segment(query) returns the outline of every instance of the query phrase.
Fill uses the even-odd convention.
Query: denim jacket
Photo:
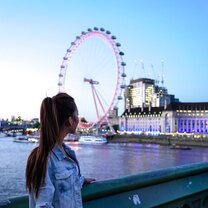
[[[32,208],[82,208],[82,204],[81,189],[84,181],[84,177],[80,175],[79,164],[72,159],[64,154],[58,146],[55,146],[49,155],[47,164],[45,180],[41,187],[40,186],[38,197],[36,198],[33,191],[29,194],[29,207]],[[75,152],[68,147],[67,145],[63,144],[64,150],[76,160]]]

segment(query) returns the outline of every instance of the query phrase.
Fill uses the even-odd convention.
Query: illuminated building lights
[[[161,133],[177,133],[175,132],[182,133],[184,132],[189,133],[202,133],[208,131],[208,103],[182,103],[178,101],[173,96],[173,100],[170,99],[170,95],[167,94],[167,89],[155,85],[154,80],[142,78],[135,80],[131,80],[127,91],[125,97],[125,111],[121,117],[125,131],[130,131],[134,133],[141,131],[155,132],[156,129]],[[161,94],[158,92],[162,92]]]
[[[186,113],[175,113],[179,111],[177,108],[177,104],[174,108],[167,107],[167,109],[151,108],[151,109],[147,107],[145,108],[130,109],[130,112],[125,111],[121,118],[125,123],[126,121],[126,126],[125,130],[133,131],[135,134],[139,131],[143,131],[146,134],[153,135],[157,129],[160,133],[177,133],[175,132],[182,133],[186,132],[188,134],[192,133],[199,134],[204,134],[204,133],[208,134],[208,117],[207,113],[198,113],[196,114],[186,111]],[[208,107],[208,103],[204,103]],[[182,105],[182,103],[179,104]]]

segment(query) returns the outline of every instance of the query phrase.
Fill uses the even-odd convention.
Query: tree
[[[88,123],[86,119],[83,117],[82,118],[81,116],[80,121],[84,123]]]
[[[22,120],[21,116],[19,116],[15,119],[16,121],[17,122],[21,122]]]
[[[119,129],[119,125],[116,124],[112,126],[115,132],[117,132]]]
[[[33,128],[41,129],[40,128],[40,122],[38,120],[37,122],[33,124]]]

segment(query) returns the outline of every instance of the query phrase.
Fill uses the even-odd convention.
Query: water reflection
[[[208,160],[208,152],[206,148],[193,147],[192,150],[182,150],[170,149],[169,146],[163,146],[151,144],[135,144],[129,143],[100,145],[79,145],[78,143],[68,144],[76,152],[81,168],[82,174],[88,177],[94,177],[98,180],[102,180],[135,174],[147,171],[176,166],[191,163],[206,161]],[[22,195],[26,193],[25,188],[25,167],[28,156],[33,148],[35,148],[36,144],[15,143],[11,138],[0,138],[0,199],[4,199],[10,197]]]

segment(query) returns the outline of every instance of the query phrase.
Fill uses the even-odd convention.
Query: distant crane
[[[164,85],[164,60],[161,60],[161,69],[162,67],[161,73],[156,72],[153,64],[151,64],[148,72],[147,73],[145,66],[144,67],[144,62],[141,58],[140,62],[142,71],[141,77],[146,78],[154,79],[155,80],[155,84],[158,85],[161,83],[162,88]],[[136,69],[138,65],[139,60],[135,60],[134,72],[135,70],[136,72]],[[133,80],[133,77],[132,78]]]
[[[132,77],[132,81],[134,79],[136,68],[137,70],[138,62],[139,62],[136,58],[134,61],[135,65],[134,63],[134,68]]]
[[[162,71],[161,82],[163,88],[164,85],[164,60],[161,60]]]
[[[141,59],[142,60],[137,59],[133,62],[135,62],[133,73],[133,75],[132,79],[134,79],[134,77],[135,71],[139,70],[140,72],[141,73],[137,74],[135,75],[141,78],[147,78],[146,75],[146,73],[143,60]],[[142,68],[141,72],[140,70],[138,67],[139,62],[141,65],[141,70]]]
[[[156,86],[157,85],[159,84],[159,77],[155,72],[153,64],[151,64],[151,66],[154,78]]]
[[[143,60],[140,60],[141,66],[144,73],[144,77],[146,77],[146,73]]]

